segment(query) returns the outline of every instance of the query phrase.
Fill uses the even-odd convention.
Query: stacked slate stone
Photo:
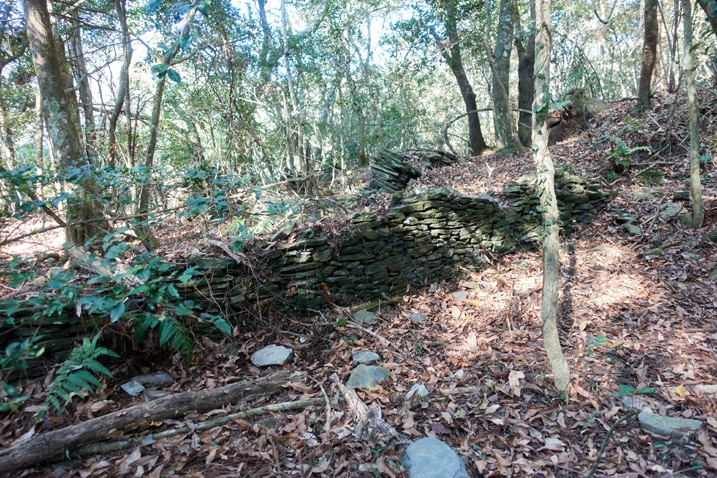
[[[371,162],[370,166],[371,172],[371,181],[368,188],[375,189],[380,189],[387,192],[395,192],[403,190],[408,184],[410,180],[420,177],[421,173],[420,169],[410,163],[410,158],[404,154],[385,150],[376,155]]]
[[[459,158],[451,153],[435,150],[408,150],[401,153],[397,153],[389,151],[382,151],[371,161],[371,181],[369,185],[369,189],[380,189],[387,192],[396,192],[405,189],[410,180],[421,176],[421,170],[417,165],[427,168],[439,167],[457,162]]]
[[[609,192],[602,191],[598,182],[572,174],[563,169],[557,169],[555,175],[555,185],[561,222],[561,231],[566,232],[571,232],[580,226],[591,222],[613,197]],[[502,192],[502,198],[511,211],[506,213],[506,221],[515,224],[519,222],[520,226],[514,227],[513,233],[519,235],[514,239],[521,244],[532,244],[539,245],[542,241],[542,235],[540,229],[542,218],[539,207],[539,197],[535,180],[535,175],[527,175],[507,185]]]

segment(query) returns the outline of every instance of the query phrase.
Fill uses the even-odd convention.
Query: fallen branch
[[[590,470],[583,475],[583,478],[591,478],[595,475],[602,456],[611,437],[614,432],[619,425],[626,420],[635,416],[641,411],[637,409],[633,409],[628,411],[628,413],[620,418],[612,425],[603,441],[603,442],[598,452],[594,462]]]
[[[276,412],[306,408],[310,406],[319,405],[326,401],[322,398],[311,398],[302,400],[272,404],[226,415],[215,419],[195,424],[192,430],[187,426],[152,434],[152,440],[157,440],[187,433],[193,430],[195,432],[201,432],[224,425],[234,420],[243,419],[261,415],[265,415],[271,412]],[[84,456],[102,454],[121,450],[140,445],[146,437],[143,436],[129,439],[98,443],[80,448],[73,453],[75,455]]]
[[[448,388],[442,388],[438,390],[442,395],[446,395],[450,396],[452,395],[467,394],[472,394],[479,393],[482,391],[481,387],[473,386],[468,386],[464,387],[459,387],[447,389]]]
[[[298,372],[291,374],[287,371],[281,371],[269,377],[248,381],[243,381],[212,390],[192,391],[172,395],[115,412],[61,429],[34,436],[25,441],[18,442],[0,451],[0,474],[40,463],[64,452],[92,442],[101,441],[110,435],[134,425],[183,416],[191,412],[201,413],[233,404],[257,395],[269,395],[279,392],[285,383],[300,381],[306,379],[306,373]]]

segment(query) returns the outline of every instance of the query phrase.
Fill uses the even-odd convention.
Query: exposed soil
[[[250,420],[235,420],[204,432],[189,432],[137,448],[73,459],[26,470],[19,476],[343,476],[405,476],[400,460],[404,448],[395,444],[354,440],[352,416],[330,376],[336,374],[345,381],[352,368],[351,351],[372,349],[392,372],[390,378],[371,391],[357,390],[364,403],[379,405],[387,422],[411,439],[432,435],[450,444],[465,461],[471,476],[516,476],[575,477],[589,471],[605,443],[595,476],[715,476],[717,472],[717,395],[704,392],[702,385],[717,385],[717,279],[709,277],[717,268],[717,246],[701,239],[717,222],[717,102],[712,92],[702,99],[703,154],[713,155],[704,167],[705,226],[696,231],[682,227],[678,216],[660,216],[666,205],[676,203],[687,213],[690,201],[673,199],[675,192],[688,191],[687,116],[684,98],[656,97],[654,109],[641,115],[631,113],[634,102],[615,103],[593,120],[590,130],[550,148],[557,165],[591,177],[599,177],[617,196],[593,224],[571,237],[563,237],[559,328],[573,376],[569,395],[562,398],[554,391],[541,339],[540,312],[542,271],[540,253],[521,253],[494,260],[479,272],[467,272],[455,281],[435,283],[427,276],[424,290],[408,290],[400,304],[375,310],[378,322],[364,330],[344,326],[348,310],[338,307],[308,316],[264,316],[247,318],[254,326],[229,341],[200,340],[191,366],[176,356],[154,354],[151,360],[132,360],[115,368],[115,378],[101,394],[70,408],[66,417],[52,416],[33,430],[33,416],[49,384],[40,380],[23,385],[23,393],[32,396],[19,413],[3,417],[0,426],[0,444],[7,446],[27,433],[39,433],[134,404],[117,386],[132,374],[164,369],[176,379],[171,391],[208,389],[271,372],[251,366],[249,355],[267,344],[282,344],[295,350],[287,369],[309,372],[311,379],[276,396],[209,413],[155,423],[145,434],[195,424],[225,412],[311,397],[326,398],[326,404],[289,412],[276,412]],[[534,169],[531,154],[508,158],[487,155],[426,172],[414,186],[447,186],[472,195],[494,190]],[[703,430],[684,439],[660,438],[641,430],[634,415],[619,424],[605,445],[609,429],[625,414],[625,394],[643,401],[658,414],[703,420]],[[195,247],[190,227],[160,235],[169,254]],[[635,151],[617,175],[614,138],[621,138],[629,148],[649,145],[650,151]],[[406,393],[416,383],[425,384],[432,394],[412,403],[403,401]],[[643,234],[629,236],[618,217],[633,214]],[[388,194],[358,201],[356,207],[374,210],[388,198]],[[414,313],[426,314],[427,320],[417,324],[408,319]]]

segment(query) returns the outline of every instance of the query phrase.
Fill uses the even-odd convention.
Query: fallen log
[[[258,395],[269,395],[279,392],[284,384],[305,380],[306,372],[295,372],[281,371],[269,377],[237,382],[218,389],[186,392],[168,396],[115,412],[64,428],[35,436],[0,450],[0,474],[37,464],[86,444],[100,441],[123,431],[131,426],[155,421],[183,416],[191,412],[202,413],[236,403]]]

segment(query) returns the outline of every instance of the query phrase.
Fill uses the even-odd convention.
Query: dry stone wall
[[[541,216],[533,178],[526,177],[507,186],[498,198],[486,195],[471,197],[446,188],[416,191],[409,194],[395,193],[389,212],[385,214],[359,213],[350,217],[347,232],[340,237],[324,237],[311,228],[301,231],[289,240],[254,255],[256,266],[252,272],[228,259],[196,258],[195,265],[206,271],[207,276],[196,283],[185,284],[186,294],[196,294],[196,300],[209,296],[222,299],[225,310],[270,301],[296,309],[319,308],[329,300],[344,304],[396,295],[405,291],[407,286],[422,287],[455,274],[458,266],[469,268],[481,265],[486,252],[502,255],[518,250],[538,247],[541,240]],[[562,171],[556,178],[556,190],[564,228],[571,229],[590,221],[611,197],[596,184]]]

